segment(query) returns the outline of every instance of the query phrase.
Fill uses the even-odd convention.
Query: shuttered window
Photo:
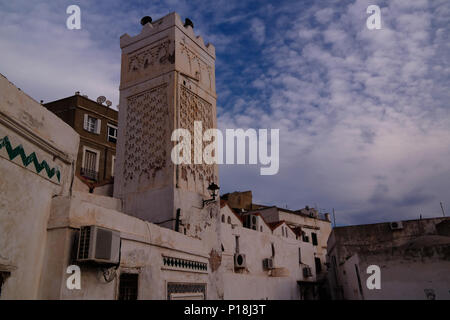
[[[85,152],[85,159],[84,168],[88,170],[95,171],[96,171],[97,154],[94,152],[87,150]]]
[[[100,134],[101,124],[101,120],[98,119],[87,114],[85,114],[84,117],[84,126],[83,126],[86,131],[93,133]]]

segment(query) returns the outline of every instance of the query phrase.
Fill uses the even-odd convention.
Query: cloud
[[[264,43],[265,39],[265,27],[264,23],[261,19],[255,18],[253,18],[250,23],[250,31],[251,35],[256,42],[260,45]]]
[[[333,9],[328,7],[320,10],[316,12],[315,17],[320,23],[326,23],[330,21],[332,17],[333,13]]]
[[[447,30],[442,15],[450,18],[448,4],[427,2],[414,3],[410,6],[397,2],[389,2],[382,9],[383,30],[372,31],[365,28],[367,1],[348,2],[343,6],[315,10],[311,7],[304,11],[289,25],[275,33],[268,31],[267,43],[280,39],[277,44],[264,49],[265,64],[271,66],[258,78],[253,80],[254,87],[265,90],[268,100],[248,97],[264,107],[251,125],[282,129],[280,175],[271,179],[270,186],[261,186],[260,179],[254,177],[257,193],[269,187],[273,193],[267,193],[266,203],[276,202],[296,208],[303,205],[316,203],[330,212],[333,206],[339,211],[340,223],[373,222],[385,219],[417,218],[419,210],[424,216],[438,215],[438,199],[450,203],[450,197],[442,183],[434,184],[437,172],[449,179],[450,127],[448,97],[444,92],[449,83],[449,46],[443,42],[441,29]],[[233,175],[232,168],[223,168],[229,180]],[[312,11],[321,25],[309,20]],[[385,177],[382,184],[376,179],[380,176]],[[284,192],[276,192],[282,184]],[[268,72],[275,76],[267,77]]]
[[[382,30],[367,30],[366,25],[368,0],[322,1],[280,1],[269,3],[220,0],[212,3],[205,1],[149,2],[133,1],[79,1],[82,12],[82,30],[70,31],[65,28],[66,7],[72,3],[64,1],[26,1],[18,0],[0,3],[0,72],[36,99],[55,100],[80,91],[94,98],[102,94],[117,104],[120,67],[119,37],[124,33],[134,35],[140,31],[139,19],[144,15],[150,15],[155,19],[173,11],[194,21],[196,33],[216,46],[216,76],[218,100],[219,128],[280,128],[280,170],[276,176],[260,176],[258,166],[220,166],[221,192],[252,189],[257,203],[285,205],[295,209],[305,205],[316,206],[328,211],[335,207],[339,224],[374,222],[440,215],[439,201],[450,206],[450,107],[450,41],[449,37],[450,5],[449,0],[381,1]]]

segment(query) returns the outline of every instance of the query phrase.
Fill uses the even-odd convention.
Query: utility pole
[[[445,217],[445,214],[442,202],[440,202],[440,204],[443,216]]]
[[[333,209],[333,215],[334,227],[336,227],[335,214],[335,210],[333,207],[332,211]]]

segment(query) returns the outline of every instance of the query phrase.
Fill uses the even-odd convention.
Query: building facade
[[[433,299],[450,300],[450,217],[434,218],[342,227],[334,228],[328,241],[328,262],[330,266],[328,274],[333,299],[363,300],[384,299],[409,299],[416,300]],[[379,288],[374,287],[376,281],[373,266],[379,269]]]
[[[75,130],[80,135],[80,143],[76,165],[76,174],[80,179],[93,185],[97,185],[112,182],[114,175],[118,126],[118,112],[103,103],[100,96],[97,102],[77,92],[73,96],[43,104],[44,106],[55,114]]]
[[[251,190],[243,192],[235,192],[223,195],[223,197],[238,216],[242,219],[244,227],[257,231],[263,232],[265,230],[264,225],[268,225],[274,234],[278,234],[285,238],[293,237],[299,242],[297,250],[293,255],[298,256],[301,267],[307,275],[311,269],[313,276],[309,277],[305,276],[300,287],[302,288],[302,297],[307,298],[328,298],[328,289],[326,260],[327,248],[327,241],[332,229],[329,214],[319,214],[316,209],[308,207],[298,210],[290,210],[273,206],[267,206],[253,203]]]

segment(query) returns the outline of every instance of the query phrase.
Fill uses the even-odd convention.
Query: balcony
[[[98,172],[90,169],[82,168],[81,169],[80,173],[82,177],[95,181],[98,181]]]

